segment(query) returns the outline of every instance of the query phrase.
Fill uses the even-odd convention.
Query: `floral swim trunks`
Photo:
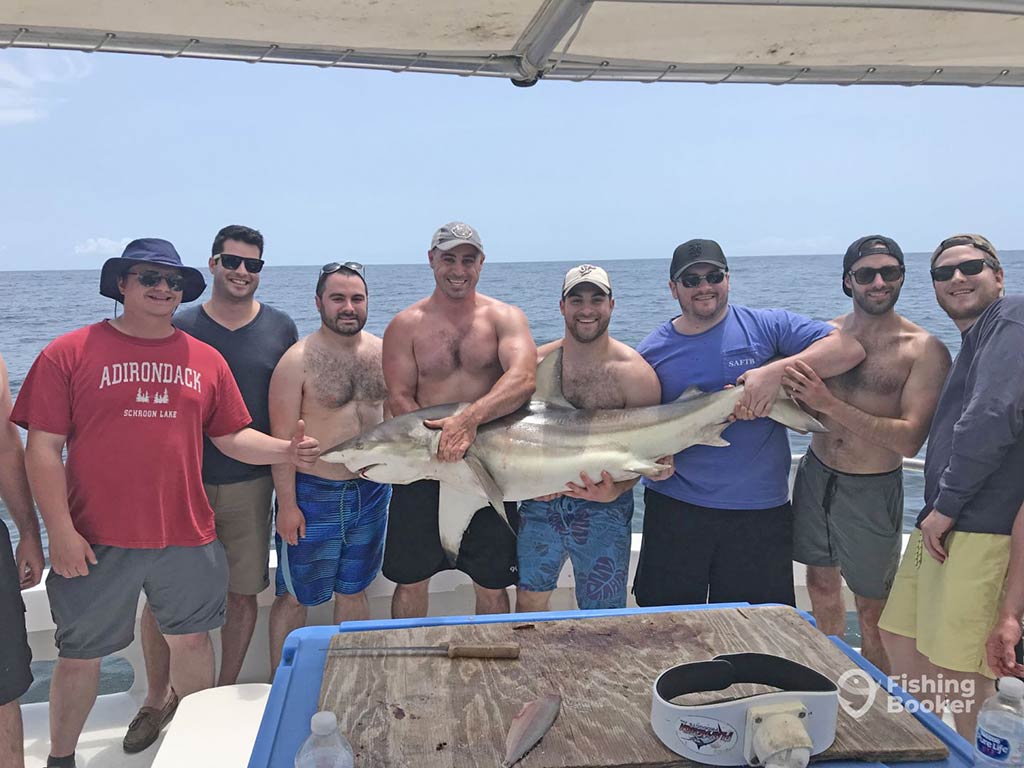
[[[633,490],[628,490],[611,502],[594,502],[561,495],[550,501],[523,501],[520,506],[520,524],[518,536],[519,588],[527,591],[546,592],[556,589],[559,574],[566,560],[571,559],[574,573],[577,605],[581,610],[625,607],[631,540],[631,522],[634,510]]]

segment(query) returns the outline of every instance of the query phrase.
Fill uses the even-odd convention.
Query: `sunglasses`
[[[237,270],[242,263],[244,262],[247,271],[251,274],[257,274],[262,270],[264,263],[263,259],[253,258],[246,258],[235,255],[222,253],[212,257],[214,261],[219,260],[225,269],[232,270]]]
[[[353,271],[363,277],[365,267],[360,263],[352,261],[348,261],[343,263],[337,262],[332,262],[324,265],[321,269],[321,277],[329,275],[344,269]]]
[[[331,262],[322,266],[316,285],[316,292],[319,296],[329,275],[333,274],[342,270],[348,270],[353,272],[361,278],[366,286],[365,269],[361,263],[351,261],[345,262]]]
[[[716,285],[722,283],[726,276],[726,272],[721,270],[714,270],[703,275],[693,274],[685,274],[677,278],[677,282],[687,288],[697,288],[704,280],[710,285]]]
[[[139,283],[144,287],[149,288],[157,286],[161,281],[165,281],[170,290],[176,292],[182,292],[185,286],[185,279],[182,275],[166,274],[154,271],[134,272],[130,271],[124,274],[136,276]]]
[[[874,282],[876,275],[881,275],[884,282],[895,282],[900,279],[905,275],[905,267],[902,265],[888,265],[879,268],[869,267],[863,267],[855,270],[851,270],[847,273],[860,285],[867,285]]]
[[[934,282],[946,282],[953,278],[958,269],[963,276],[974,276],[980,274],[986,265],[994,270],[996,268],[989,260],[982,258],[963,261],[957,264],[935,267],[930,270],[931,277]]]

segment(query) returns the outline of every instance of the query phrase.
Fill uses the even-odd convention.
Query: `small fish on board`
[[[544,736],[556,720],[560,711],[561,697],[556,694],[547,694],[541,698],[525,704],[512,721],[506,740],[506,753],[502,764],[503,768],[510,768],[527,754]]]

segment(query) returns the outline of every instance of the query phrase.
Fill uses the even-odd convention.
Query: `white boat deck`
[[[274,590],[266,589],[258,598],[259,616],[254,638],[237,686],[203,692],[183,701],[173,722],[153,747],[137,755],[126,755],[120,746],[125,730],[144,698],[145,680],[137,629],[135,642],[121,654],[135,670],[135,681],[129,691],[99,696],[79,743],[77,768],[169,768],[190,763],[195,768],[245,766],[259,723],[271,674],[267,644],[267,621]],[[430,615],[464,615],[473,613],[474,594],[470,580],[462,573],[450,571],[436,575],[431,584]],[[36,661],[56,658],[52,624],[45,589],[41,585],[24,593],[30,644]],[[48,749],[48,705],[44,702],[24,705],[26,768],[44,768]],[[393,583],[380,575],[368,590],[372,618],[388,619]],[[552,597],[553,610],[574,610],[574,582],[571,564],[567,563],[560,576],[558,588]],[[798,607],[809,609],[804,566],[793,563]],[[309,624],[332,624],[331,603],[310,610]],[[640,547],[641,535],[633,534],[629,581],[631,585]],[[853,610],[853,596],[846,590],[847,610]],[[214,647],[219,649],[219,639],[214,637]],[[272,552],[272,569],[277,565]],[[635,605],[631,594],[628,605]],[[230,711],[230,722],[224,713]]]

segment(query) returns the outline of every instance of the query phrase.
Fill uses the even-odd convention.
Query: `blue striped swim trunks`
[[[285,544],[279,535],[275,534],[278,559],[276,578],[276,594],[280,596],[291,592],[301,605],[312,606],[327,602],[335,592],[347,595],[356,594],[366,589],[379,572],[382,564],[388,507],[391,495],[391,487],[362,479],[331,480],[296,472],[296,501],[305,518],[305,534],[295,546]]]

